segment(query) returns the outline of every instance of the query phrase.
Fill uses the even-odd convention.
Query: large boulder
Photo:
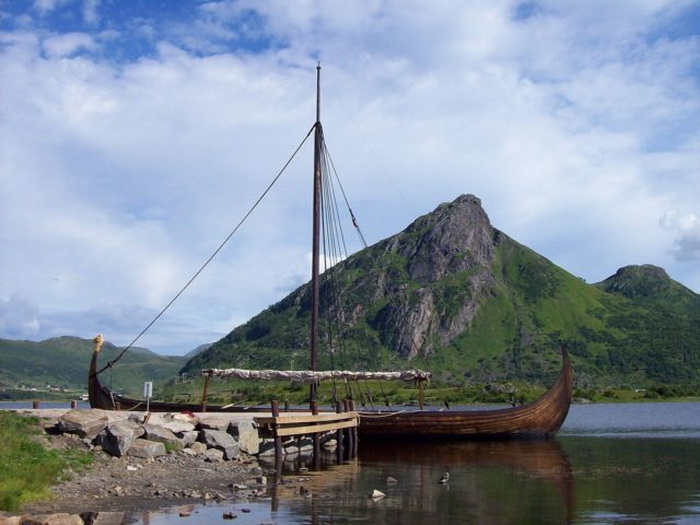
[[[240,450],[248,454],[255,455],[259,453],[261,440],[257,429],[252,421],[245,420],[231,422],[226,431],[233,436],[238,442]]]
[[[200,416],[198,427],[200,429],[208,429],[222,431],[227,431],[231,421],[231,415],[213,413],[213,414],[208,413]]]
[[[157,425],[168,429],[177,435],[187,432],[194,431],[198,422],[197,417],[191,414],[183,413],[151,413],[146,423]]]
[[[147,439],[136,439],[128,449],[128,455],[130,456],[149,459],[156,457],[165,455],[167,453],[164,444],[161,442],[152,441]]]
[[[200,431],[199,441],[203,442],[211,449],[221,450],[224,454],[224,459],[228,460],[237,459],[240,455],[240,449],[238,444],[234,438],[226,432],[218,430],[204,429]]]
[[[148,423],[143,425],[144,432],[144,438],[148,440],[171,445],[175,447],[182,447],[183,444],[181,439],[176,436],[171,430],[162,426]]]
[[[117,457],[121,457],[127,453],[135,440],[145,433],[143,427],[134,421],[127,420],[108,425],[106,429],[98,436],[98,444],[101,445],[102,449],[112,455]]]
[[[68,412],[58,418],[57,430],[62,433],[69,433],[76,434],[82,438],[86,438],[92,440],[107,427],[110,421],[107,415],[99,411],[76,409]]]
[[[186,447],[196,442],[199,435],[199,431],[194,430],[192,431],[188,431],[176,434],[179,438],[182,445]]]

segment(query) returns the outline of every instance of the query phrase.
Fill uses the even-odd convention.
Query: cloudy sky
[[[665,268],[672,278],[700,293],[700,2],[681,0],[430,0],[204,1],[164,0],[13,0],[0,2],[0,338],[40,340],[61,334],[91,338],[98,332],[117,345],[127,345],[173,297],[241,219],[310,129],[315,117],[315,66],[320,59],[323,67],[323,122],[330,153],[370,245],[405,228],[413,219],[466,192],[479,196],[494,226],[588,282],[599,282],[624,265],[650,263]],[[180,299],[137,344],[164,353],[178,354],[215,340],[308,280],[311,152],[304,152],[242,229]]]

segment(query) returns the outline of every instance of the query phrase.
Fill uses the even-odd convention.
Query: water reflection
[[[198,506],[190,517],[180,518],[174,511],[167,518],[160,514],[149,515],[150,525],[222,523],[224,511],[237,512],[236,523],[319,524],[371,523],[435,525],[439,523],[520,524],[678,524],[700,523],[700,403],[660,404],[637,405],[597,405],[572,407],[566,426],[555,441],[467,442],[440,442],[412,444],[405,442],[361,443],[358,460],[339,465],[324,464],[319,472],[305,472],[311,461],[300,456],[285,463],[283,480],[269,489],[262,498],[244,505],[250,512],[243,514],[240,504]],[[379,500],[368,496],[375,489],[387,494]],[[451,472],[449,483],[437,483],[445,471]]]
[[[577,523],[593,524],[622,523],[700,523],[700,441],[695,439],[669,439],[631,438],[626,436],[621,438],[562,437],[560,441],[571,459],[577,484]]]
[[[574,513],[574,482],[571,465],[558,441],[509,441],[505,442],[441,442],[410,444],[373,443],[361,449],[359,462],[329,469],[321,474],[307,477],[307,483],[311,498],[291,500],[288,504],[301,515],[311,516],[311,522],[358,522],[418,524],[434,518],[446,522],[462,522],[468,516],[474,523],[566,523],[571,521]],[[368,497],[376,489],[387,495],[378,500]],[[439,482],[445,471],[450,473],[449,483]]]

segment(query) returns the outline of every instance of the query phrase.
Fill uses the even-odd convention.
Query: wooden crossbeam
[[[359,423],[359,415],[355,412],[345,412],[343,413],[327,413],[315,415],[280,415],[279,417],[267,416],[255,417],[254,419],[262,431],[272,436],[283,437],[327,432],[341,429],[357,427]]]

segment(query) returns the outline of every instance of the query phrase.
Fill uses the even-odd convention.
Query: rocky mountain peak
[[[664,269],[650,264],[642,265],[631,265],[620,268],[614,275],[604,280],[600,285],[601,288],[610,293],[617,293],[631,298],[636,297],[649,297],[668,290],[672,283],[670,278]]]
[[[395,334],[395,339],[386,342],[401,355],[410,359],[420,354],[430,355],[437,345],[447,344],[465,330],[477,313],[483,298],[496,282],[490,268],[496,256],[496,244],[503,238],[502,234],[492,227],[479,199],[473,195],[463,195],[449,203],[443,203],[432,212],[417,219],[402,232],[386,241],[385,253],[391,254],[390,260],[403,260],[406,280],[411,286],[397,285],[397,280],[387,269],[378,279],[380,294],[376,299],[387,303],[378,316],[380,325],[393,327],[387,333]],[[451,277],[465,272],[469,273],[456,285]],[[454,308],[445,309],[445,303],[454,304]]]
[[[420,217],[394,239],[389,248],[408,260],[408,271],[412,279],[423,284],[434,282],[450,274],[459,272],[477,266],[487,265],[492,261],[495,253],[494,240],[497,231],[493,228],[479,198],[473,195],[467,194],[459,197],[452,202],[439,205],[432,213]]]

